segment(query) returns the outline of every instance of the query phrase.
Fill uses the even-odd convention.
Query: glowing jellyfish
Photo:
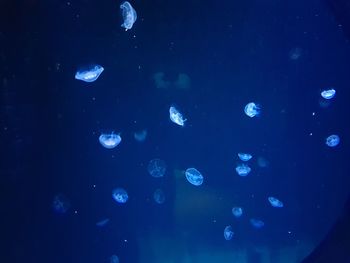
[[[110,258],[110,263],[119,263],[119,259],[118,256],[114,255],[113,254]]]
[[[183,115],[173,106],[171,106],[169,110],[170,120],[176,124],[182,126],[184,126],[184,124],[186,120],[187,119],[184,119]]]
[[[99,142],[100,142],[102,146],[108,149],[112,149],[116,147],[116,146],[120,144],[121,140],[121,138],[119,134],[116,134],[112,132],[113,133],[104,133],[99,136]]]
[[[326,139],[326,145],[330,147],[333,147],[337,146],[340,142],[340,137],[337,135],[334,134],[329,136]]]
[[[70,208],[71,206],[70,201],[62,194],[57,194],[54,198],[52,203],[52,207],[55,213],[62,214],[66,213]]]
[[[334,89],[327,89],[329,90],[325,90],[321,92],[321,95],[323,98],[328,100],[333,98],[335,96],[336,92],[336,90]]]
[[[269,201],[272,207],[281,208],[284,206],[283,202],[282,202],[278,199],[274,197],[270,196],[269,198],[268,196],[268,201]]]
[[[240,160],[245,161],[249,161],[252,157],[252,155],[248,153],[238,153],[238,156]]]
[[[161,204],[163,204],[165,201],[165,195],[162,189],[156,189],[153,195],[153,197],[156,203]]]
[[[75,79],[80,80],[86,82],[93,82],[97,80],[100,75],[104,70],[104,69],[102,66],[98,65],[94,65],[86,69],[80,70],[77,71],[75,75]]]
[[[232,210],[232,214],[237,218],[241,217],[243,213],[243,209],[240,207],[233,207]]]
[[[139,131],[134,133],[134,136],[135,140],[141,142],[145,141],[145,140],[147,136],[147,130],[144,129],[144,130]]]
[[[121,188],[114,188],[112,192],[112,196],[115,201],[119,203],[126,203],[128,199],[128,195],[125,189]]]
[[[291,49],[289,53],[289,56],[290,60],[297,60],[301,57],[302,53],[302,49],[297,47],[292,49]]]
[[[243,177],[248,175],[250,173],[251,169],[248,165],[244,164],[241,164],[237,166],[236,169],[235,169],[238,175]]]
[[[135,22],[137,18],[137,15],[135,10],[131,5],[129,2],[125,1],[120,5],[121,12],[122,10],[123,24],[122,23],[121,27],[125,28],[125,31],[130,30]]]
[[[147,169],[150,175],[157,178],[158,177],[163,177],[166,171],[166,165],[164,161],[156,158],[157,159],[152,159],[149,163]]]
[[[103,227],[108,224],[108,222],[111,220],[108,218],[104,218],[106,219],[103,219],[97,222],[96,225],[98,227]]]
[[[263,227],[264,227],[265,224],[264,223],[262,220],[254,218],[253,218],[249,220],[251,221],[250,222],[253,227],[259,229]]]
[[[248,103],[245,107],[244,110],[244,111],[246,115],[252,118],[253,117],[260,115],[261,107],[253,102]]]
[[[194,168],[188,168],[185,173],[186,177],[186,178],[192,185],[199,186],[203,183],[203,177],[201,173],[196,169]]]
[[[231,225],[229,225],[225,227],[224,232],[224,238],[227,240],[231,240],[234,235],[234,233]]]

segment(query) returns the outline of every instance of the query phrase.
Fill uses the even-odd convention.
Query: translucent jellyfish
[[[114,132],[110,133],[104,133],[99,136],[99,141],[103,147],[107,148],[108,149],[112,149],[116,147],[116,146],[120,144],[121,140],[121,138],[119,134],[115,134]]]
[[[166,171],[166,165],[164,161],[156,158],[157,159],[152,159],[149,163],[147,169],[150,175],[157,178],[158,177],[163,177]]]
[[[184,126],[184,124],[186,120],[187,119],[184,119],[183,115],[173,106],[171,106],[169,110],[170,120],[176,124],[181,125],[179,126]]]
[[[174,87],[180,89],[189,89],[191,84],[190,78],[187,74],[183,73],[179,73],[178,75],[178,79],[173,83]]]
[[[292,49],[291,49],[289,53],[289,58],[292,60],[297,60],[301,57],[302,53],[302,49],[297,47]]]
[[[134,136],[135,140],[141,142],[145,141],[145,140],[147,136],[147,130],[144,129],[144,130],[139,131],[134,133]]]
[[[257,163],[259,167],[263,168],[267,168],[269,165],[269,161],[263,157],[258,157],[257,159]]]
[[[163,204],[165,201],[165,195],[162,189],[156,189],[153,195],[153,197],[156,203],[161,204]]]
[[[234,235],[234,233],[231,225],[229,225],[225,227],[224,232],[224,238],[227,240],[231,240]]]
[[[130,30],[135,22],[137,18],[137,15],[135,10],[131,5],[129,2],[125,1],[120,5],[121,12],[122,10],[123,24],[122,23],[121,27],[125,28],[125,31]]]
[[[80,70],[77,71],[75,75],[75,79],[80,80],[86,82],[93,82],[97,80],[100,75],[104,70],[104,69],[102,66],[98,65],[94,65],[86,69]]]
[[[248,175],[250,173],[251,169],[248,165],[244,164],[241,164],[236,167],[236,171],[238,175],[243,177]]]
[[[329,136],[326,139],[326,145],[330,147],[333,147],[337,146],[340,142],[340,137],[337,135],[334,134]]]
[[[128,199],[128,195],[125,189],[121,188],[114,188],[112,192],[112,196],[115,201],[119,203],[126,203]]]
[[[252,157],[252,155],[247,153],[238,153],[238,156],[240,160],[245,161],[249,161]]]
[[[110,263],[119,263],[119,259],[118,256],[114,255],[113,254],[110,258]]]
[[[282,202],[278,199],[274,197],[270,196],[269,198],[268,196],[268,201],[270,202],[271,206],[278,208],[282,208],[284,206],[283,203],[284,202]]]
[[[250,219],[250,224],[251,222],[252,226],[258,229],[262,228],[264,226],[264,222],[261,220],[255,218],[251,218],[253,219]]]
[[[241,217],[243,213],[243,209],[240,207],[233,207],[232,210],[232,214],[237,218]]]
[[[245,112],[247,116],[251,117],[251,118],[259,115],[261,110],[261,107],[253,102],[248,103],[245,107],[244,110],[244,112]]]
[[[164,80],[164,73],[162,72],[158,72],[154,74],[153,77],[154,83],[155,81],[156,88],[162,89],[166,89],[170,87],[171,86],[171,82],[169,81]]]
[[[96,225],[98,227],[103,227],[108,224],[108,222],[111,220],[108,218],[104,218],[106,219],[103,219],[97,222]]]
[[[55,213],[62,214],[66,213],[69,209],[71,206],[70,201],[62,194],[57,194],[54,198],[52,203],[52,207]]]
[[[188,168],[185,173],[186,177],[187,180],[192,184],[196,186],[200,186],[203,182],[203,177],[202,175],[197,169],[193,168]]]
[[[328,100],[333,98],[335,96],[336,92],[336,90],[332,88],[332,89],[325,90],[321,92],[321,95],[323,98]]]

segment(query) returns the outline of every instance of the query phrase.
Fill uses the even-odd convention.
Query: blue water
[[[197,262],[300,262],[324,237],[341,212],[350,188],[348,157],[350,153],[349,134],[349,87],[350,49],[346,31],[326,1],[195,1],[130,1],[137,14],[137,19],[130,30],[124,31],[119,1],[52,1],[27,1],[22,5],[8,4],[7,30],[0,35],[5,49],[2,53],[1,130],[2,152],[1,169],[2,219],[4,228],[4,262],[115,262],[117,256],[120,263]],[[93,83],[75,80],[76,71],[99,64],[104,70]],[[245,164],[252,168],[248,176],[240,177],[234,169],[242,163],[237,153],[249,153],[254,157]],[[113,133],[123,138],[113,150],[101,146],[99,135]],[[164,176],[152,177],[148,170],[149,162],[155,159],[164,161],[166,168]],[[188,167],[197,169],[203,177],[200,185],[193,185],[186,180],[185,171]],[[260,114],[250,119],[243,110],[250,101],[260,106]],[[169,107],[178,109],[184,119],[183,126],[170,121]],[[127,192],[127,200],[117,203],[111,193],[119,188]],[[334,133],[340,137],[340,144],[329,148],[325,139]],[[336,96],[330,100],[322,99],[321,91],[335,88]],[[271,196],[282,202],[284,207],[272,207],[268,200]],[[232,207],[241,207],[244,213],[238,219],[232,215]],[[232,225],[229,239],[225,239],[224,228]],[[262,222],[258,228],[251,223]]]

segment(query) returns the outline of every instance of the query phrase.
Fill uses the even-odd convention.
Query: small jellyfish
[[[115,201],[119,203],[126,203],[128,199],[128,195],[125,189],[121,188],[114,188],[112,192],[112,196]]]
[[[248,153],[238,153],[238,156],[240,160],[245,161],[249,161],[252,157],[252,155]]]
[[[234,235],[234,233],[231,225],[229,225],[225,227],[224,232],[224,236],[225,240],[231,240]]]
[[[326,139],[326,145],[330,147],[333,147],[337,146],[340,142],[340,137],[337,135],[334,134],[329,136]]]
[[[112,149],[116,147],[116,146],[120,144],[121,140],[121,138],[119,134],[115,134],[114,132],[110,133],[104,133],[99,136],[99,141],[103,147],[107,148],[108,149]]]
[[[150,175],[157,178],[159,177],[163,177],[166,171],[166,165],[164,161],[156,158],[157,159],[152,159],[149,163],[147,169]]]
[[[184,124],[186,120],[187,119],[184,119],[183,115],[173,106],[171,106],[169,110],[170,120],[176,124],[181,125],[179,126],[184,126]]]
[[[233,207],[232,210],[232,214],[237,218],[241,217],[243,213],[243,209],[240,207]]]
[[[153,197],[156,203],[161,204],[163,204],[165,201],[165,195],[162,189],[156,189],[153,195]]]
[[[114,255],[113,254],[110,258],[110,263],[119,263],[119,259],[118,256]]]
[[[147,136],[147,130],[144,129],[144,130],[139,131],[134,133],[134,136],[135,140],[141,142],[145,141],[145,140]]]
[[[80,80],[86,82],[93,82],[97,80],[100,75],[104,70],[104,69],[102,66],[98,65],[94,65],[86,69],[78,70],[75,75],[75,79]]]
[[[103,227],[107,225],[110,220],[109,218],[104,218],[106,219],[103,219],[97,222],[96,225],[98,227]]]
[[[269,161],[265,158],[260,156],[260,157],[257,158],[257,163],[259,167],[263,168],[267,168],[269,165]]]
[[[268,196],[268,201],[269,201],[272,207],[281,208],[284,206],[283,202],[274,197],[270,196],[269,198]]]
[[[238,175],[243,177],[248,175],[250,173],[251,169],[248,165],[244,164],[241,164],[236,167],[236,171]]]
[[[196,186],[200,186],[203,182],[203,177],[202,175],[197,169],[193,168],[188,168],[185,173],[187,181]]]
[[[323,98],[328,100],[333,98],[335,96],[336,92],[336,90],[332,88],[332,89],[325,90],[321,92],[321,95]]]
[[[301,57],[302,53],[302,49],[298,47],[291,49],[288,55],[289,55],[290,60],[297,60]]]
[[[261,107],[253,102],[248,103],[245,107],[244,110],[244,111],[246,115],[252,118],[253,117],[260,115]]]
[[[255,218],[251,218],[253,219],[250,219],[250,222],[254,228],[260,229],[261,228],[265,225],[263,221]]]
[[[54,198],[52,203],[52,207],[55,213],[62,214],[66,213],[69,209],[71,206],[70,202],[67,198],[67,197],[62,194],[57,194]]]
[[[130,30],[135,22],[137,18],[137,15],[135,10],[131,5],[129,2],[125,1],[120,5],[121,12],[122,10],[123,24],[122,23],[121,27],[125,28],[125,31]]]

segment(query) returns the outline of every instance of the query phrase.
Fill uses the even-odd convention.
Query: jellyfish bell
[[[245,114],[249,117],[252,118],[256,116],[259,116],[261,112],[261,107],[260,105],[253,102],[249,102],[248,105],[247,103],[244,109]]]
[[[94,64],[78,70],[75,75],[75,79],[80,80],[86,82],[92,82],[96,81],[104,70],[105,69],[101,66],[97,64]]]
[[[122,139],[121,138],[120,134],[117,134],[113,132],[109,133],[102,133],[99,137],[99,141],[102,146],[107,149],[112,149],[119,145]]]
[[[176,124],[180,126],[184,126],[186,121],[187,121],[179,110],[173,105],[169,107],[169,116],[171,121]]]

